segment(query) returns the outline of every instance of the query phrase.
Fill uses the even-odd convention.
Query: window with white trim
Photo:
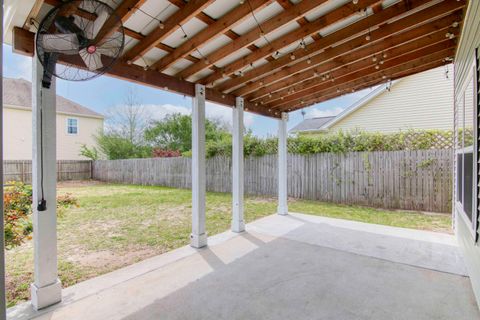
[[[455,196],[456,200],[456,207],[460,213],[468,222],[472,231],[476,229],[477,209],[476,211],[477,181],[476,173],[477,171],[476,161],[478,156],[476,152],[478,143],[474,143],[477,135],[476,128],[476,123],[478,119],[476,101],[477,101],[476,82],[477,76],[476,72],[477,66],[470,74],[466,86],[460,88],[461,92],[456,92],[455,107],[456,111],[455,115],[456,157],[456,192]]]
[[[67,134],[74,135],[78,134],[78,119],[74,118],[67,118]]]

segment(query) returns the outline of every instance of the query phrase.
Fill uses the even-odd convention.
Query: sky
[[[191,112],[192,98],[181,95],[149,87],[136,84],[106,76],[101,76],[92,80],[81,82],[74,82],[57,79],[57,94],[80,104],[102,114],[107,114],[112,108],[122,105],[127,91],[135,90],[141,103],[151,115],[152,119],[159,120],[171,113],[180,113],[187,114]],[[371,89],[366,89],[318,104],[304,109],[306,118],[336,115],[365,95],[369,93]],[[32,58],[13,53],[11,46],[3,44],[4,60],[4,77],[15,78],[23,78],[31,81],[32,67]],[[245,112],[244,119],[245,126],[258,136],[272,136],[277,134],[277,123],[274,119]],[[212,103],[207,103],[206,110],[207,117],[219,119],[231,124],[232,118],[232,112],[230,108]],[[289,113],[288,130],[302,121],[303,117],[300,110]]]

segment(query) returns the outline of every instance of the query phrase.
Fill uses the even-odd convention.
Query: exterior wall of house
[[[366,104],[331,126],[329,130],[335,131],[339,130],[348,131],[358,129],[367,131],[388,133],[411,129],[436,129],[453,130],[453,114],[452,110],[453,92],[453,71],[450,65],[450,75],[448,80],[445,75],[445,68],[441,67],[407,77],[394,84],[391,91],[386,91],[374,98]]]
[[[61,114],[57,114],[57,159],[62,160],[76,160],[85,158],[79,155],[81,145],[94,146],[95,142],[93,135],[103,129],[103,119]],[[32,117],[31,110],[27,108],[4,107],[4,160],[27,160],[32,159]],[[72,135],[67,133],[67,118],[73,118],[78,119],[78,135]]]
[[[463,27],[462,34],[457,51],[455,61],[455,116],[457,125],[461,121],[462,117],[461,107],[466,98],[473,88],[469,88],[471,80],[475,78],[475,49],[480,47],[480,1],[469,1],[469,5],[465,17],[465,23]],[[478,236],[478,230],[462,213],[461,207],[457,205],[458,201],[456,193],[454,199],[454,209],[455,231],[460,246],[464,254],[465,260],[472,285],[477,300],[477,304],[480,305],[480,248],[479,243],[476,239]],[[478,227],[478,188],[474,185],[478,182],[478,173],[474,165],[474,182],[472,183],[473,193],[473,211],[475,215],[473,220]],[[473,147],[474,154],[473,163],[477,163],[478,159],[477,153],[478,147],[478,142]],[[454,191],[457,186],[457,179],[458,173],[455,168]],[[474,104],[476,109],[474,113],[478,112],[478,96]],[[476,132],[474,141],[478,141],[478,136]],[[456,169],[459,165],[458,161],[455,162]],[[477,70],[477,82],[479,72]],[[471,123],[475,124],[476,120]]]

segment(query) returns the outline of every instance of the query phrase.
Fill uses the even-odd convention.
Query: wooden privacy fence
[[[450,212],[452,188],[452,164],[453,158],[451,150],[419,150],[421,151],[364,152],[341,154],[324,153],[312,155],[302,155],[290,154],[288,160],[288,193],[291,197],[348,204],[355,204],[386,208],[440,212]],[[191,188],[191,158],[154,158],[150,159],[110,160],[93,161],[93,179],[109,182],[146,185],[154,185],[187,188]],[[252,195],[277,195],[277,158],[275,154],[262,157],[250,157],[245,160],[245,193]],[[231,158],[219,156],[207,160],[207,191],[231,192]]]
[[[78,180],[87,180],[92,178],[92,174],[91,170],[92,166],[92,161],[88,160],[57,160],[57,181]],[[6,160],[3,162],[4,178],[4,182],[13,181],[21,181],[25,183],[31,183],[32,175],[32,164],[30,160]]]

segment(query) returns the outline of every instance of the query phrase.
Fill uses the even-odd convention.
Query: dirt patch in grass
[[[99,269],[116,269],[122,266],[126,266],[157,254],[157,251],[152,248],[146,247],[144,248],[133,248],[121,253],[108,250],[104,250],[93,252],[82,252],[69,255],[67,259],[71,262],[80,264],[81,266]]]

